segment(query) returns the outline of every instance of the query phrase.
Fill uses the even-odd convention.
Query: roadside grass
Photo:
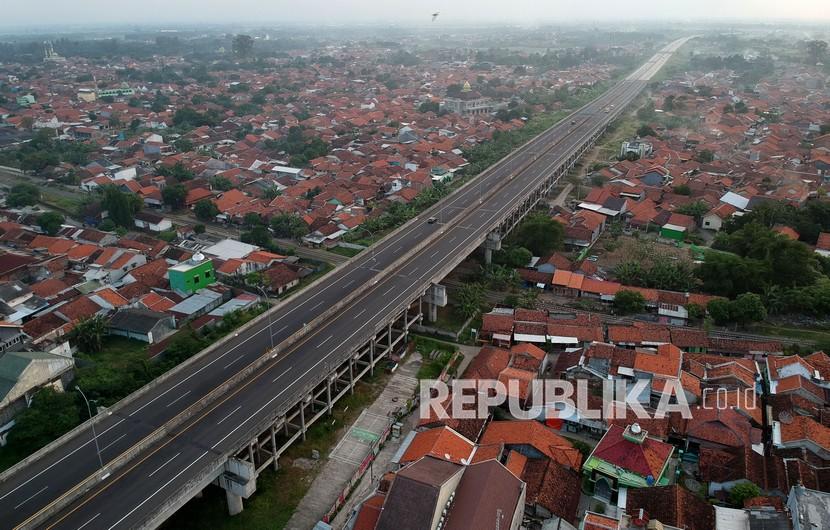
[[[354,394],[344,396],[335,406],[332,416],[324,416],[308,429],[306,440],[288,448],[281,459],[279,470],[275,472],[270,468],[262,473],[257,481],[257,492],[249,499],[245,500],[243,512],[234,517],[228,516],[224,490],[214,486],[207,487],[202,498],[192,500],[161,526],[165,529],[198,530],[206,528],[225,530],[271,530],[284,528],[325,463],[329,452],[344,433],[342,429],[351,425],[363,410],[376,400],[388,382],[390,375],[382,371],[376,371],[374,376],[365,378],[356,385]],[[310,459],[314,449],[320,452],[321,460],[310,469],[294,466],[290,463],[299,458]]]
[[[451,360],[458,347],[454,344],[423,336],[413,336],[413,341],[416,349],[422,356],[422,363],[417,373],[417,379],[436,379]],[[429,356],[434,350],[439,352],[434,359],[430,359]]]
[[[75,215],[79,207],[82,203],[80,199],[71,198],[64,195],[56,194],[50,192],[49,188],[42,188],[40,202],[45,205],[73,216]]]
[[[329,248],[328,251],[339,255],[351,258],[359,254],[363,250],[357,249],[347,247],[335,246],[336,247]]]
[[[434,327],[449,331],[456,332],[460,330],[465,323],[465,318],[459,315],[456,306],[448,304],[447,306],[438,308],[437,313],[437,318],[436,322],[428,324]]]
[[[767,335],[774,337],[780,337],[793,339],[797,339],[816,344],[830,345],[830,330],[819,328],[799,328],[782,326],[769,323],[762,323],[751,326],[748,331],[752,333]]]

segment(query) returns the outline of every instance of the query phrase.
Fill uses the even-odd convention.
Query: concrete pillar
[[[370,368],[369,372],[370,376],[374,376],[375,354],[375,348],[376,344],[374,336],[370,341],[369,355],[370,357]]]
[[[302,436],[302,440],[305,441],[306,439],[306,426],[304,408],[305,410],[305,399],[304,397],[300,404],[300,425]]]
[[[355,379],[354,378],[354,359],[349,357],[349,382],[350,394],[354,394]]]
[[[252,442],[248,447],[248,454],[250,462],[256,464],[256,462],[254,454],[254,445]]]
[[[488,247],[485,247],[485,264],[490,265],[492,262],[492,249]]]
[[[331,377],[327,377],[326,384],[326,392],[327,410],[329,415],[332,415],[333,411],[332,406],[332,399],[331,386],[332,382]]]
[[[390,322],[387,329],[387,337],[388,345],[387,347],[389,351],[390,354],[391,352],[393,339],[392,338],[392,323]]]
[[[228,508],[229,515],[233,516],[238,514],[242,512],[244,507],[242,497],[233,493],[226,489],[226,496]]]
[[[270,430],[271,432],[271,438],[273,458],[273,467],[275,472],[279,470],[278,459],[277,450],[278,450],[276,442],[276,429],[273,425]]]
[[[438,308],[437,304],[431,303],[429,304],[428,305],[428,320],[431,322],[436,322],[437,320],[437,308]]]

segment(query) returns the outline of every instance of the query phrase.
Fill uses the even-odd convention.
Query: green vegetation
[[[140,196],[130,193],[122,192],[119,188],[114,185],[109,185],[103,187],[103,193],[101,205],[108,213],[108,217],[118,226],[128,229],[134,229],[134,224],[133,215],[139,211],[143,206],[143,202]]]
[[[87,163],[88,155],[95,148],[90,144],[82,142],[61,141],[56,139],[51,129],[38,129],[31,141],[27,142],[12,150],[0,152],[0,165],[7,165],[21,168],[25,171],[40,172],[48,168],[56,166],[62,162],[66,162],[76,165],[82,165]]]
[[[616,293],[614,300],[614,306],[616,313],[624,315],[638,313],[642,313],[645,309],[645,300],[643,296],[640,292],[628,290],[621,290]]]
[[[174,210],[182,208],[185,206],[185,202],[188,192],[184,185],[180,183],[165,186],[162,192],[162,197],[164,204],[169,205]]]
[[[418,379],[436,379],[452,359],[458,348],[453,344],[426,337],[418,336],[413,336],[413,342],[415,350],[422,355],[422,364],[418,371],[417,376]],[[434,359],[430,359],[430,355],[437,351],[438,353]]]
[[[631,260],[620,263],[615,269],[615,274],[618,281],[625,285],[679,291],[689,291],[694,287],[695,283],[694,273],[691,267],[685,261],[673,261],[662,255],[651,255],[651,264],[638,260]]]
[[[281,214],[271,218],[270,223],[271,229],[276,237],[281,238],[299,239],[308,233],[308,225],[298,216],[294,214]]]
[[[306,138],[303,128],[296,126],[292,126],[285,137],[278,140],[265,140],[265,147],[277,154],[284,152],[290,156],[290,165],[297,167],[304,167],[310,160],[326,155],[329,150],[329,146],[317,136]]]
[[[564,230],[562,225],[545,214],[541,213],[532,213],[524,219],[508,238],[508,242],[528,250],[535,256],[548,256],[554,251],[562,248],[564,239]]]
[[[746,482],[734,485],[730,491],[729,489],[729,500],[731,504],[743,508],[745,501],[758,496],[761,495],[761,491],[758,486],[751,482]]]
[[[349,257],[349,258],[355,256],[361,252],[361,250],[354,248],[339,246],[328,248],[328,251],[342,256]]]
[[[210,199],[201,199],[194,205],[194,213],[198,220],[209,221],[213,220],[220,213],[217,207]]]
[[[6,198],[6,204],[11,207],[21,207],[35,205],[40,198],[40,189],[35,185],[27,183],[21,183],[13,186]]]
[[[38,216],[37,222],[41,229],[48,235],[53,236],[60,230],[62,224],[65,220],[64,216],[56,212],[46,212]]]
[[[759,322],[765,320],[767,316],[767,311],[760,296],[753,293],[743,293],[734,300],[720,299],[716,299],[709,302],[707,309],[710,315],[717,324],[721,325],[730,323],[745,324],[752,322]]]
[[[484,289],[482,285],[478,283],[466,283],[456,292],[456,308],[460,316],[464,318],[470,318],[478,314],[481,309],[485,299],[484,294]]]

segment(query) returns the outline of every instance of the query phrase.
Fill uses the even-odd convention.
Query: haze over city
[[[634,4],[621,3],[615,0],[463,0],[415,2],[406,0],[375,1],[371,0],[309,0],[298,3],[292,0],[239,0],[232,2],[221,0],[148,0],[137,3],[114,3],[103,0],[85,0],[81,2],[65,2],[61,0],[42,0],[37,3],[37,16],[32,16],[31,4],[11,2],[4,6],[0,27],[56,25],[151,24],[155,26],[208,23],[232,23],[237,22],[271,24],[297,23],[322,25],[371,24],[389,22],[405,25],[431,25],[431,12],[441,12],[436,22],[446,25],[460,25],[486,23],[553,23],[568,24],[578,21],[685,20],[708,21],[760,21],[785,20],[815,23],[830,19],[830,10],[824,0],[795,0],[787,2],[772,0],[645,0]]]

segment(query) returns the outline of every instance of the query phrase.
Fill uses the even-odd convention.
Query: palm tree
[[[88,353],[98,353],[102,348],[103,338],[107,332],[107,322],[101,315],[96,315],[92,317],[80,320],[75,326],[71,334],[71,338],[77,342],[80,349]]]

